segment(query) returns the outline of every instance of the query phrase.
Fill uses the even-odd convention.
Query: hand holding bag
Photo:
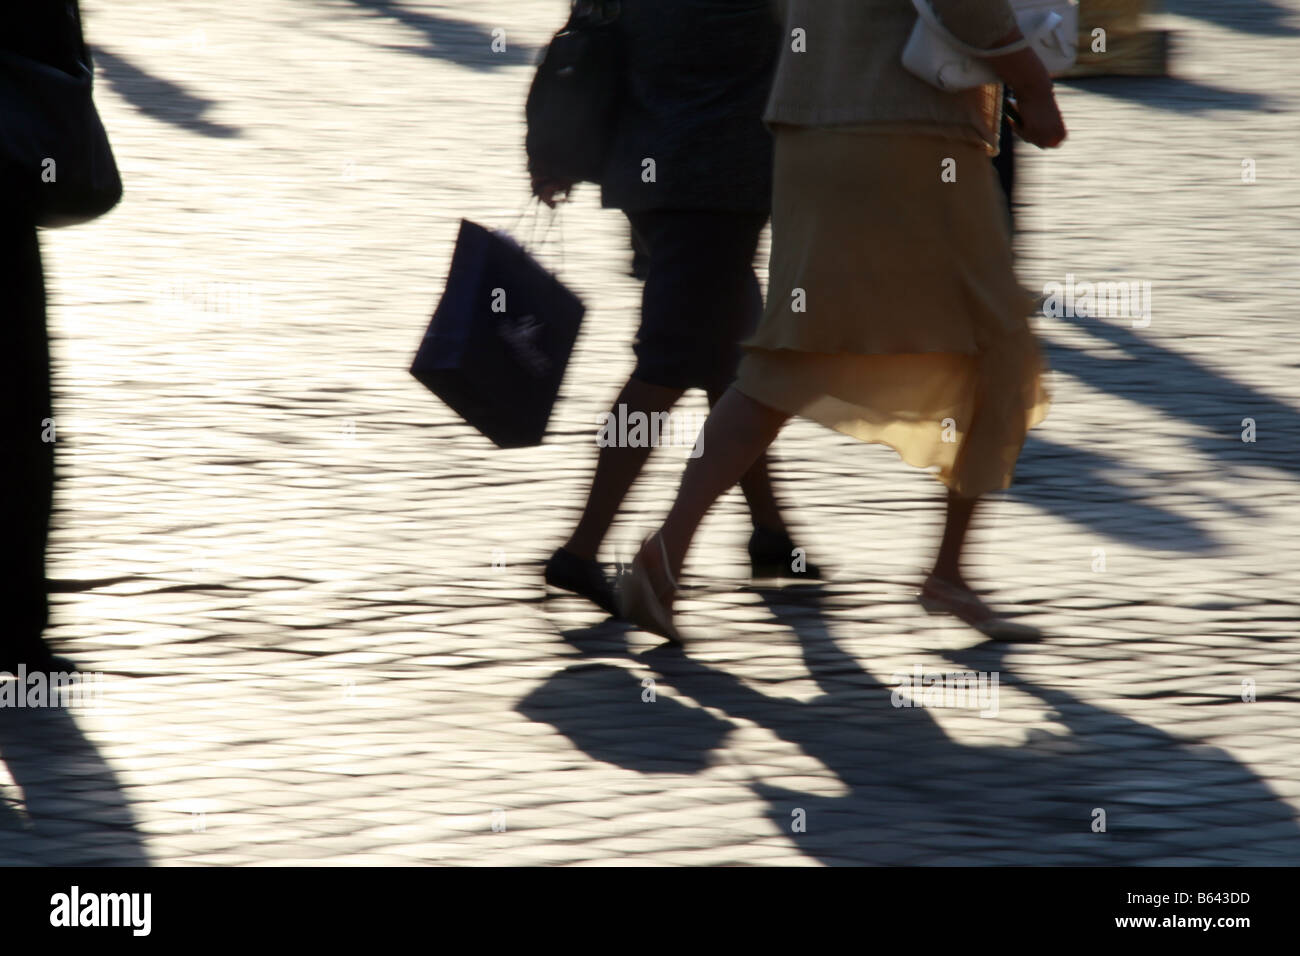
[[[0,49],[0,202],[6,214],[17,214],[45,227],[69,225],[96,218],[113,208],[121,198],[122,185],[107,135],[93,102],[93,67],[81,33],[79,11],[70,3],[71,21],[66,28],[60,65],[43,62],[10,50]]]
[[[1006,46],[984,50],[967,44],[956,37],[943,25],[927,0],[911,0],[918,13],[918,20],[903,51],[903,65],[910,72],[941,90],[952,92],[1000,81],[986,60],[1029,48],[1034,50],[1050,74],[1055,75],[1065,72],[1073,66],[1077,58],[1078,0],[1009,0],[1024,38]]]

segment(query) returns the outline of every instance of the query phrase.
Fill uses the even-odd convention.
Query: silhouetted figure
[[[46,325],[44,281],[36,227],[29,214],[24,214],[21,191],[34,185],[19,181],[8,168],[0,171],[0,309],[5,345],[0,351],[0,434],[6,461],[0,469],[0,517],[3,565],[0,569],[0,670],[15,671],[21,663],[32,669],[72,670],[71,663],[52,656],[41,638],[48,618],[45,572],[45,558],[54,482],[54,439],[48,335]],[[0,13],[0,50],[15,53],[74,72],[79,26],[74,4],[57,0],[5,4]],[[0,110],[0,136],[4,135],[3,114]]]
[[[770,209],[772,142],[761,120],[781,37],[768,0],[623,0],[618,26],[623,52],[624,101],[602,183],[602,205],[623,210],[630,221],[645,280],[641,322],[634,347],[637,366],[613,405],[612,414],[651,416],[669,412],[687,389],[702,388],[713,403],[733,380],[740,354],[738,343],[755,328],[763,304],[752,261]],[[617,613],[613,592],[595,558],[625,496],[651,453],[650,447],[610,447],[601,448],[590,492],[577,528],[547,564],[546,581],[553,586],[582,595],[611,613]],[[771,486],[766,458],[761,455],[737,476],[754,520],[749,550],[755,574],[800,577],[818,573],[812,565],[791,566],[792,544]],[[535,176],[534,191],[551,204],[573,184]]]
[[[1031,635],[986,606],[962,575],[961,558],[970,520],[981,495],[1008,486],[1027,431],[1046,415],[1041,357],[1027,320],[1028,302],[1014,275],[1004,199],[988,159],[998,146],[1003,90],[998,82],[951,94],[920,81],[903,68],[899,58],[917,16],[909,0],[786,0],[787,28],[805,31],[807,51],[783,50],[766,116],[776,133],[772,247],[767,307],[757,332],[747,340],[736,383],[714,408],[703,431],[703,455],[689,463],[679,494],[660,532],[643,543],[625,590],[624,614],[647,629],[680,641],[671,611],[676,579],[697,526],[714,501],[797,413],[866,442],[887,443],[909,464],[931,468],[948,489],[944,540],[919,596],[926,609],[951,613],[992,637],[1023,638]],[[1066,137],[1047,71],[1032,49],[989,59],[997,75],[1019,93],[1020,135],[1037,146],[1054,147]],[[937,14],[967,44],[989,49],[1021,38],[1008,0],[931,0]]]

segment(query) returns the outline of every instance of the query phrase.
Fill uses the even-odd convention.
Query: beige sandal
[[[948,613],[956,617],[991,639],[1001,641],[1033,641],[1042,638],[1041,632],[1030,626],[1016,623],[998,615],[990,608],[970,589],[957,586],[932,574],[927,577],[917,596],[922,607],[930,614]]]
[[[650,632],[658,634],[679,645],[685,644],[673,621],[672,612],[667,608],[652,584],[648,569],[638,553],[624,582],[621,595],[621,609],[623,618]],[[677,591],[677,585],[669,569],[668,555],[660,534],[656,533],[653,537],[658,540],[663,562],[663,572],[671,592]],[[651,539],[647,538],[642,545],[642,551]]]

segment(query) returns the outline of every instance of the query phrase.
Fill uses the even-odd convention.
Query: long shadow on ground
[[[847,793],[829,796],[771,785],[756,775],[750,786],[768,805],[772,832],[786,836],[797,850],[825,864],[1038,864],[1067,865],[1292,864],[1300,862],[1300,828],[1290,807],[1252,771],[1221,749],[1186,740],[1015,673],[1011,646],[985,643],[949,656],[953,671],[997,672],[1001,685],[1039,699],[1067,734],[1032,733],[1024,743],[970,745],[950,738],[926,708],[892,706],[892,691],[837,645],[816,591],[803,590],[797,605],[783,592],[760,592],[777,620],[797,636],[805,666],[824,694],[808,702],[771,696],[668,645],[636,657],[660,675],[658,704],[644,703],[633,676],[613,677],[607,667],[571,668],[541,685],[521,704],[520,711],[557,727],[593,757],[641,771],[651,753],[655,769],[694,773],[717,744],[718,725],[708,714],[669,704],[669,718],[650,713],[677,693],[738,720],[752,721],[823,764]],[[1084,679],[1114,672],[1082,659],[1071,673]],[[1093,831],[1098,809],[1105,811],[1106,832]],[[1219,707],[1251,706],[1226,694]],[[1003,698],[1000,714],[1015,706]],[[791,825],[803,818],[803,833]],[[691,736],[692,720],[702,733]]]
[[[115,773],[77,726],[74,715],[59,707],[28,708],[0,707],[0,755],[21,794],[23,813],[16,805],[0,804],[0,863],[7,865],[74,866],[143,866],[149,863],[133,814]]]
[[[240,137],[241,131],[237,128],[207,119],[204,115],[217,104],[213,101],[192,92],[174,82],[151,74],[136,65],[123,55],[95,46],[93,54],[95,63],[100,68],[112,88],[144,115],[195,133],[216,138]]]
[[[350,0],[353,4],[375,15],[396,21],[423,35],[424,45],[420,47],[389,47],[396,50],[439,59],[472,69],[484,71],[535,63],[539,51],[534,47],[514,41],[508,22],[495,25],[414,10],[395,0]],[[493,51],[493,29],[505,29],[505,50]],[[563,4],[557,4],[556,30],[562,25],[565,14]]]

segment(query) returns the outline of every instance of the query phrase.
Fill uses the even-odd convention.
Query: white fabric
[[[903,65],[910,72],[943,91],[957,91],[1000,81],[986,59],[1030,48],[1037,54],[1050,74],[1056,75],[1073,67],[1077,57],[1078,0],[1010,0],[1023,37],[1020,41],[1001,47],[982,50],[964,43],[946,28],[930,6],[929,0],[911,0],[919,16],[903,52]]]

